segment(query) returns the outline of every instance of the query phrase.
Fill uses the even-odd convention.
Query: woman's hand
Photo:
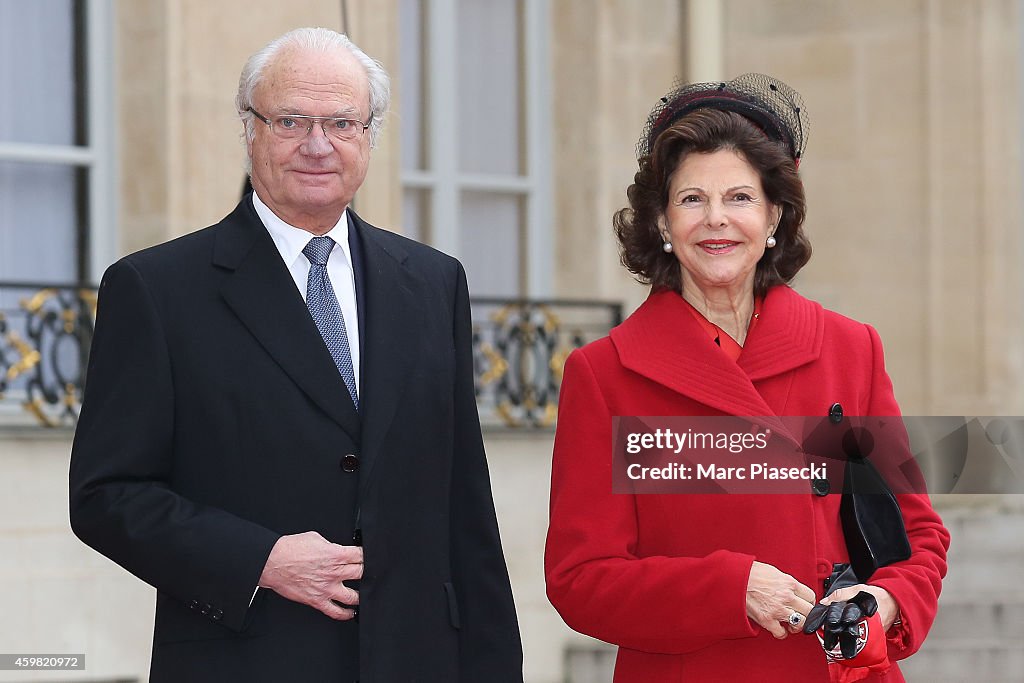
[[[815,598],[814,592],[808,587],[771,565],[755,561],[751,568],[746,591],[746,613],[751,619],[778,639],[784,639],[791,633],[798,633],[803,622],[813,605]],[[796,624],[791,624],[788,620],[795,611],[803,618]]]
[[[889,630],[899,614],[899,607],[889,592],[883,588],[877,586],[862,584],[839,589],[820,601],[823,604],[831,604],[832,602],[849,600],[862,591],[867,592],[874,596],[877,602],[878,608],[877,612],[885,632]]]

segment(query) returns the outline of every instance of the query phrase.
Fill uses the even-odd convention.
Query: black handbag
[[[847,457],[840,511],[840,518],[853,571],[862,582],[867,582],[877,568],[910,558],[911,550],[900,506],[894,494],[874,465],[864,456],[871,451],[870,445],[864,443],[865,435],[855,435],[852,429],[843,438],[843,449]]]

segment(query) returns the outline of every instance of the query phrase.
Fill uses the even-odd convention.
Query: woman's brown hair
[[[629,206],[616,212],[613,223],[620,246],[621,262],[641,283],[682,292],[682,276],[680,263],[674,254],[663,251],[663,238],[658,229],[658,220],[664,213],[668,204],[671,177],[687,154],[733,150],[740,154],[758,174],[767,199],[783,210],[775,232],[776,246],[766,250],[756,267],[753,293],[760,298],[773,286],[788,283],[809,260],[812,247],[801,229],[806,213],[804,190],[794,161],[784,145],[769,138],[750,120],[738,113],[713,109],[699,109],[685,115],[658,135],[650,154],[640,158],[638,170],[627,192]]]

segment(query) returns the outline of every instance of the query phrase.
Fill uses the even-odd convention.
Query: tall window
[[[548,0],[400,0],[400,112],[404,226],[406,233],[460,258],[466,267],[473,296],[550,296],[552,262],[550,150],[550,110],[548,50],[549,13]]]
[[[101,268],[113,258],[111,155],[109,141],[112,137],[109,89],[109,30],[112,13],[109,0],[41,0],[22,2],[0,1],[0,122],[0,281],[33,282],[95,282]]]

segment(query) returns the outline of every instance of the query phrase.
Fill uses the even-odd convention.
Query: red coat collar
[[[770,416],[775,414],[752,383],[789,371],[818,359],[821,352],[824,333],[824,314],[821,306],[801,296],[787,286],[777,286],[770,290],[765,298],[758,322],[751,331],[738,362],[730,360],[701,329],[679,294],[666,290],[654,291],[630,317],[611,331],[610,336],[624,367],[708,406],[729,414],[753,416]]]

